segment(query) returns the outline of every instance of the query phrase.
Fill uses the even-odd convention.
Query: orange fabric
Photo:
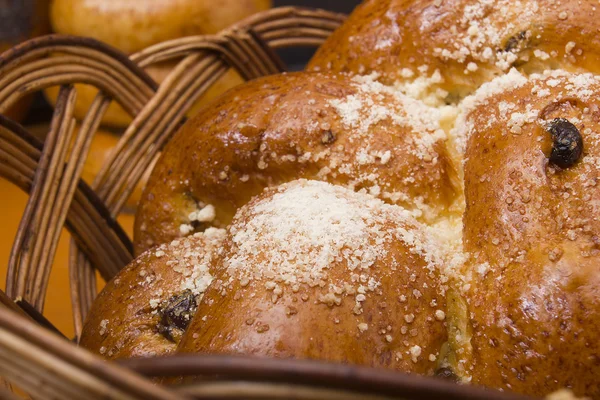
[[[74,333],[72,318],[69,283],[68,260],[70,236],[67,231],[63,230],[59,243],[50,278],[49,288],[44,311],[44,315],[68,337],[73,337]],[[20,220],[28,199],[28,195],[4,179],[0,179],[0,191],[3,195],[1,203],[3,226],[0,230],[0,287],[5,290],[7,267],[11,249],[19,224]],[[120,215],[119,221],[127,233],[131,236],[133,225],[133,215]],[[100,279],[98,285],[100,289],[104,284]]]

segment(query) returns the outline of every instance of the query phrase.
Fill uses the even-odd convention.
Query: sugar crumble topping
[[[445,140],[446,135],[437,122],[440,118],[438,110],[410,97],[405,95],[391,87],[384,85],[377,81],[378,74],[374,73],[366,76],[356,75],[352,79],[358,89],[356,94],[349,95],[342,99],[335,99],[328,101],[335,109],[342,119],[343,124],[350,128],[356,128],[361,137],[368,134],[371,126],[383,120],[391,120],[395,126],[409,126],[418,138],[415,142],[418,147],[419,158],[423,158],[432,153],[433,144],[441,140]]]
[[[402,267],[388,250],[393,243],[400,241],[406,245],[409,251],[425,262],[425,267],[432,272],[438,273],[442,271],[443,255],[428,228],[415,220],[409,212],[398,206],[386,204],[371,195],[354,192],[342,187],[318,181],[298,180],[278,187],[270,198],[262,199],[235,217],[230,229],[230,236],[233,248],[222,261],[231,282],[237,280],[243,288],[254,281],[262,282],[267,290],[272,290],[276,300],[286,291],[296,293],[301,285],[324,288],[327,292],[319,297],[318,301],[329,306],[340,305],[344,295],[354,297],[356,315],[360,315],[362,304],[372,292],[376,292],[381,284],[377,270],[373,270],[378,260],[386,259],[392,271]],[[331,270],[332,266],[339,263],[345,266],[346,275],[334,280],[331,274],[340,274]]]
[[[195,230],[194,226],[192,225],[194,222],[203,223],[209,223],[215,220],[216,216],[216,211],[213,205],[207,204],[209,205],[197,209],[188,214],[188,223],[181,224],[179,228],[180,232],[183,236],[187,236]]]
[[[221,244],[225,237],[225,230],[211,227],[202,232],[194,234],[190,237],[174,240],[168,244],[164,244],[158,247],[155,251],[155,255],[167,252],[169,259],[165,264],[177,272],[181,273],[183,277],[180,287],[180,291],[189,290],[194,294],[198,296],[204,293],[206,289],[213,279],[209,269],[210,263],[215,254],[211,249],[216,249]],[[200,242],[204,248],[196,248]]]
[[[528,82],[527,77],[517,70],[513,68],[507,73],[498,77],[491,81],[485,83],[478,88],[475,93],[465,98],[459,105],[459,113],[455,122],[454,127],[450,132],[450,135],[453,139],[460,154],[464,154],[466,150],[467,141],[469,134],[474,128],[473,123],[468,117],[471,111],[488,102],[490,98],[506,91],[515,89],[524,85]]]
[[[418,345],[415,345],[411,347],[409,351],[410,351],[411,359],[413,363],[417,363],[422,352],[422,348]]]
[[[438,68],[429,75],[427,72],[429,68],[417,68],[418,75],[408,68],[401,69],[401,76],[405,79],[394,82],[393,88],[397,91],[407,96],[412,99],[419,100],[425,105],[433,107],[438,107],[444,105],[444,99],[448,96],[448,92],[438,87],[438,84],[444,83],[444,79]]]
[[[376,224],[385,224],[385,218],[374,213],[375,208],[385,208],[382,202],[371,197],[358,194],[353,198],[344,190],[330,185],[312,182],[282,186],[271,200],[259,202],[251,208],[251,217],[246,225],[231,232],[237,251],[226,263],[229,271],[235,272],[239,279],[249,279],[257,273],[261,276],[271,276],[287,284],[306,283],[317,286],[326,275],[330,264],[337,260],[347,259],[349,272],[366,270],[386,251],[370,244],[382,244],[389,240],[381,229],[374,228],[373,233],[368,230]],[[262,262],[257,266],[247,261],[257,257],[263,250],[260,245],[261,242],[272,243],[273,250],[261,257]]]
[[[460,20],[451,29],[454,35],[454,40],[445,48],[434,48],[434,53],[443,59],[452,59],[462,63],[469,58],[480,62],[493,63],[502,70],[507,71],[518,57],[511,49],[498,51],[497,49],[504,49],[504,40],[511,34],[518,31],[518,26],[512,21],[529,20],[534,18],[540,7],[537,1],[491,0],[480,0],[465,6]]]
[[[103,336],[107,333],[107,329],[109,321],[110,320],[104,319],[102,321],[101,319],[99,333],[102,337]]]

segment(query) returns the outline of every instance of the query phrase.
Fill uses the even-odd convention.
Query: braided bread
[[[138,254],[163,242],[187,240],[220,231],[218,244],[199,247],[209,255],[210,282],[185,313],[194,317],[171,341],[169,352],[237,353],[319,359],[388,368],[427,375],[444,375],[465,382],[541,397],[566,386],[576,394],[600,398],[600,189],[600,77],[595,75],[599,36],[594,17],[600,5],[593,1],[505,0],[366,0],[319,49],[306,72],[268,77],[247,83],[225,94],[187,123],[168,144],[144,191],[136,222],[135,244]],[[91,323],[96,327],[109,311],[111,302],[105,294],[94,307],[105,307]],[[162,310],[181,301],[175,290],[161,298]]]

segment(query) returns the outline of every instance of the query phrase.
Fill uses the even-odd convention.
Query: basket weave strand
[[[187,397],[156,386],[132,372],[115,364],[110,364],[58,337],[31,323],[24,318],[17,316],[6,308],[0,306],[0,374],[28,390],[32,395],[41,398],[80,399],[104,399],[108,398],[123,399],[183,399]]]
[[[105,268],[114,265],[118,265],[128,261],[131,257],[131,244],[125,233],[115,221],[110,218],[108,211],[92,190],[83,182],[79,181],[74,196],[74,200],[67,214],[66,227],[70,230],[80,246],[90,258],[94,260],[103,274],[109,276],[119,270],[110,271]],[[27,192],[32,192],[34,176],[42,153],[42,143],[17,124],[0,115],[0,173],[7,179]],[[107,250],[103,252],[93,251],[103,247]]]
[[[53,255],[58,241],[56,230],[64,223],[64,218],[60,218],[68,210],[69,204],[62,210],[56,210],[57,198],[62,188],[61,181],[63,174],[60,168],[64,165],[67,153],[67,147],[71,139],[73,128],[72,112],[74,104],[75,94],[69,88],[63,87],[61,93],[51,127],[44,145],[46,149],[42,153],[33,181],[33,187],[13,248],[9,262],[9,279],[7,283],[7,292],[11,296],[15,293],[23,293],[37,308],[41,309],[43,305],[43,299],[47,286],[47,280],[50,270],[49,255]],[[13,270],[19,272],[12,280],[10,274]],[[36,246],[35,241],[44,241],[44,245]],[[59,211],[59,220],[55,219],[56,211]],[[58,200],[59,206],[64,205]]]

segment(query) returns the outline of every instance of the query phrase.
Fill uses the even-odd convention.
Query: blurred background
[[[184,36],[215,33],[241,19],[271,7],[292,6],[319,8],[347,14],[361,1],[354,0],[108,0],[0,0],[0,53],[23,41],[52,32],[92,37],[109,44],[128,54],[134,53],[162,41]],[[43,314],[67,336],[73,336],[68,280],[68,250],[69,236],[66,229],[62,234],[50,279],[50,288]],[[20,189],[0,178],[1,208],[3,225],[0,231],[0,288],[5,288],[6,270],[13,241],[28,198]],[[102,127],[95,136],[83,173],[83,179],[91,183],[131,119],[120,107],[112,104],[102,121]],[[24,125],[33,134],[42,140],[46,134],[58,88],[50,88],[21,101],[8,111],[8,116]],[[289,70],[301,70],[314,52],[313,48],[284,49],[279,53]],[[242,82],[241,78],[231,70],[217,82],[196,105],[191,113],[224,91]],[[82,119],[96,93],[93,88],[77,84],[77,101],[74,117]],[[131,236],[135,208],[141,194],[141,186],[134,192],[119,221]],[[147,72],[159,83],[175,64],[167,62],[148,67]],[[105,283],[98,279],[98,289]]]

